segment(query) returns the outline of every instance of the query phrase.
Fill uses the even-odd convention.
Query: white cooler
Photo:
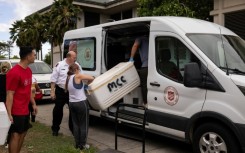
[[[4,145],[5,141],[7,137],[8,131],[10,127],[11,123],[7,114],[7,111],[4,103],[2,102],[0,102],[0,145]]]
[[[124,63],[120,63],[96,78],[95,79],[88,87],[88,99],[91,106],[95,109],[99,110],[103,110],[111,106],[112,105],[124,96],[133,90],[140,85],[140,80],[137,72],[135,67],[134,66],[133,62],[122,62]]]

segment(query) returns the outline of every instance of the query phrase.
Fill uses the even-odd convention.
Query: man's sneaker
[[[89,149],[90,147],[90,145],[88,144],[86,144],[82,147],[85,149]]]
[[[81,151],[84,150],[91,148],[90,147],[90,145],[86,144],[84,145],[80,146],[82,145],[75,145],[75,148],[78,149],[78,147]]]

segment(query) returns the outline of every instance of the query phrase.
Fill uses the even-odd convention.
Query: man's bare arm
[[[53,101],[56,97],[55,92],[55,85],[57,85],[53,82],[51,82],[51,98]]]
[[[13,122],[12,113],[13,99],[13,98],[15,91],[11,91],[9,90],[7,91],[6,100],[6,106],[9,118],[11,122]]]
[[[137,51],[139,47],[139,44],[136,40],[131,50],[131,53],[130,58],[134,58],[135,54]]]
[[[33,110],[33,115],[36,115],[37,113],[37,108],[35,100],[33,96],[32,95],[31,93],[30,103],[31,102]]]

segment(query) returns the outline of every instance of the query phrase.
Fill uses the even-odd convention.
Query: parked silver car
[[[42,99],[48,99],[52,98],[50,96],[51,87],[50,89],[51,84],[50,79],[52,72],[52,70],[49,65],[48,66],[45,62],[38,60],[34,60],[36,61],[28,66],[31,68],[34,78],[36,79],[39,86],[42,91]],[[0,66],[1,64],[1,63],[6,61],[10,63],[12,67],[18,63],[19,61],[19,59],[12,59],[8,60],[3,59],[5,60],[0,60]]]

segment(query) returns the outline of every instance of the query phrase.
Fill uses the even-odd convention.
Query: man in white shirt
[[[69,65],[73,64],[76,60],[77,55],[76,54],[74,51],[69,51],[67,54],[65,59],[57,63],[53,70],[51,77],[51,99],[54,100],[55,105],[53,111],[53,116],[52,127],[53,136],[58,136],[58,132],[60,128],[60,126],[63,116],[63,109],[64,105],[69,103],[69,93],[64,91],[65,87],[65,86],[67,75]],[[69,115],[69,127],[72,132],[72,123]]]

